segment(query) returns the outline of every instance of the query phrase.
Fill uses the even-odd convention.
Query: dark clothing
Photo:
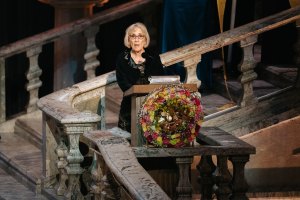
[[[143,57],[145,58],[145,62],[141,64],[135,64],[130,54],[130,49],[126,49],[121,53],[120,53],[117,59],[116,66],[116,72],[117,82],[122,91],[124,92],[130,88],[134,85],[139,84],[149,84],[148,77],[155,75],[164,75],[164,70],[159,55],[151,52],[147,49],[145,49],[145,53],[143,53]],[[124,130],[131,132],[131,96],[124,96],[122,100],[120,109],[118,126]]]

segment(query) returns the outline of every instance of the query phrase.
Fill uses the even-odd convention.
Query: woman
[[[118,84],[122,91],[124,92],[134,85],[137,84],[149,84],[148,78],[153,75],[164,75],[163,65],[162,64],[159,55],[154,53],[150,52],[148,48],[150,41],[150,37],[147,29],[144,24],[140,23],[134,23],[127,28],[125,34],[124,40],[125,50],[121,52],[117,59],[116,66],[116,75]],[[120,109],[118,126],[122,129],[131,132],[131,96],[123,96]]]

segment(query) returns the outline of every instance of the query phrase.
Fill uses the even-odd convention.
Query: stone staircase
[[[42,160],[41,145],[42,147],[41,132],[41,115],[41,111],[36,112],[29,115],[29,116],[14,120],[9,121],[2,125],[1,130],[0,151],[0,166],[2,174],[9,182],[12,190],[6,190],[4,186],[0,191],[0,198],[7,199],[35,199],[35,195],[37,199],[47,199],[40,195],[41,191]],[[27,190],[27,194],[31,194],[31,198],[24,196],[22,191]],[[21,188],[21,184],[23,189],[19,191],[16,189]],[[15,131],[11,124],[15,124]],[[5,132],[2,128],[5,127]]]
[[[1,168],[0,169],[0,181],[1,179],[0,186],[0,199],[3,200],[13,200],[17,199],[19,200],[23,199],[24,200],[46,200],[47,198],[29,189],[23,184],[17,180],[6,171]]]
[[[42,165],[42,154],[41,150],[42,144],[42,116],[40,111],[35,112],[6,122],[0,125],[0,133],[1,137],[0,144],[0,168],[1,184],[6,186],[0,186],[0,199],[55,199],[52,191],[41,191]],[[227,95],[224,89],[224,82],[219,76],[215,76],[216,88],[219,88],[221,92],[219,93],[206,92],[202,94],[202,103],[204,107],[205,116],[206,115],[212,114],[234,105],[232,101],[228,100]],[[107,128],[111,128],[117,125],[118,116],[122,93],[116,84],[108,87],[106,93],[106,107],[107,105],[106,120]],[[258,80],[254,82],[255,92],[258,96],[278,90],[279,86],[275,86],[270,83],[263,80]],[[238,92],[240,88],[238,82],[234,80],[230,80],[228,83],[231,91],[231,95],[235,96]],[[285,70],[293,73],[289,73],[289,77],[295,77],[295,71],[285,68]],[[10,186],[5,184],[5,182],[11,184]],[[276,75],[282,77],[280,73]],[[196,194],[195,199],[199,199]],[[254,198],[257,199],[264,199],[262,198]],[[275,76],[276,72],[272,75]],[[297,199],[296,197],[292,199]]]

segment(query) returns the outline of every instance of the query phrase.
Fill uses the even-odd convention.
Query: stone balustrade
[[[99,63],[96,58],[99,52],[94,42],[98,27],[103,24],[135,12],[157,1],[143,0],[134,0],[124,5],[109,9],[90,18],[82,19],[13,43],[0,48],[0,70],[1,74],[0,81],[0,122],[5,121],[5,60],[14,55],[26,52],[29,62],[29,70],[27,74],[28,85],[26,87],[30,95],[27,112],[31,112],[37,109],[36,104],[43,113],[43,158],[44,186],[49,187],[54,184],[58,186],[57,193],[69,197],[76,194],[82,198],[79,189],[79,176],[84,172],[80,165],[84,157],[79,150],[79,142],[86,142],[82,137],[84,132],[95,130],[100,123],[101,129],[105,129],[105,86],[116,82],[115,71],[95,77],[95,70]],[[253,82],[257,76],[254,71],[255,63],[252,50],[259,34],[282,26],[295,21],[300,18],[300,8],[299,6],[253,22],[205,39],[165,53],[160,55],[163,64],[167,67],[176,63],[182,62],[187,71],[186,83],[196,83],[200,87],[201,83],[196,76],[196,66],[201,60],[201,55],[239,41],[243,50],[244,58],[240,69],[242,73],[240,80],[243,90],[238,106],[245,108],[257,103],[257,98],[253,93]],[[36,61],[42,50],[42,46],[63,37],[72,35],[83,31],[87,41],[87,50],[84,56],[86,61],[84,68],[88,75],[89,80],[58,91],[38,99],[38,90],[41,85],[39,78],[42,73]],[[217,191],[221,194],[227,194],[228,177],[225,160],[229,159],[234,163],[239,172],[233,174],[234,182],[242,182],[239,174],[248,158],[243,157],[235,157],[227,155],[219,155],[218,165],[222,166],[219,172],[227,175],[221,178],[218,184],[226,185]],[[199,166],[201,173],[205,174],[205,178],[209,177],[214,168],[211,164],[209,156],[203,156],[207,161]],[[245,186],[241,184],[234,184],[233,191],[238,191],[243,195]],[[185,169],[189,159],[177,159],[177,163]],[[99,102],[102,109],[100,115],[95,114]],[[207,188],[211,188],[212,183],[208,182]],[[65,180],[73,184],[64,185]],[[211,192],[207,189],[207,194],[202,195],[209,196]],[[207,125],[214,126],[213,121]],[[60,181],[55,180],[58,174]],[[86,110],[87,105],[93,107]],[[197,155],[202,154],[197,151]],[[53,153],[54,148],[56,153]]]
[[[83,198],[80,191],[79,177],[84,172],[80,165],[84,158],[80,151],[79,146],[83,132],[95,130],[99,127],[105,128],[104,111],[102,111],[101,117],[96,113],[98,106],[105,107],[105,103],[104,99],[105,95],[105,86],[115,82],[115,73],[111,72],[106,74],[84,82],[48,95],[42,98],[38,102],[38,106],[43,112],[43,174],[45,179],[44,183],[45,187],[53,187],[55,184],[57,188],[57,194],[64,195],[68,198],[73,198],[75,194],[77,199]],[[85,106],[87,99],[89,105],[88,110],[86,105],[82,111],[80,109],[84,103]],[[59,179],[56,181],[56,175],[59,174]],[[68,188],[64,183],[68,180]]]
[[[156,197],[155,199],[168,199],[160,188],[152,179],[144,168],[138,163],[137,159],[142,158],[162,158],[160,162],[164,162],[164,158],[174,158],[178,168],[178,182],[172,183],[176,185],[176,199],[185,200],[192,199],[193,190],[190,180],[190,175],[191,165],[194,156],[201,156],[201,160],[198,164],[197,168],[199,172],[199,181],[201,189],[201,199],[212,199],[214,194],[219,199],[249,199],[246,195],[248,186],[244,176],[244,168],[249,159],[250,154],[255,154],[255,148],[230,134],[214,127],[208,127],[201,130],[197,140],[201,145],[196,145],[191,147],[175,148],[134,147],[131,147],[127,139],[123,137],[117,137],[118,133],[111,131],[96,131],[86,132],[84,135],[99,151],[93,150],[97,156],[97,162],[94,163],[96,169],[93,174],[97,174],[97,178],[93,179],[98,180],[98,184],[94,182],[94,189],[97,188],[97,195],[95,192],[96,199],[100,198],[101,194],[111,194],[116,199],[124,199],[124,194],[120,191],[124,190],[128,191],[128,195],[134,199],[149,199]],[[107,181],[104,188],[104,177],[112,176],[114,180]],[[233,168],[231,173],[226,162],[232,162]],[[216,166],[212,161],[212,156],[216,156],[217,160]]]
[[[43,123],[44,129],[43,133],[44,141],[44,166],[45,186],[58,185],[57,192],[70,198],[75,194],[79,195],[79,176],[84,172],[80,165],[84,158],[79,149],[79,142],[87,143],[81,137],[84,132],[95,130],[99,122],[101,129],[105,129],[105,123],[104,119],[105,113],[105,87],[110,84],[116,81],[115,72],[110,72],[75,85],[53,93],[42,98],[38,102],[38,106],[43,112]],[[196,65],[201,59],[202,54],[239,41],[241,42],[241,46],[244,50],[244,61],[240,68],[242,74],[240,78],[243,90],[240,102],[240,107],[248,107],[258,102],[252,91],[252,82],[257,77],[253,70],[255,63],[253,56],[252,48],[256,41],[256,36],[261,33],[281,26],[300,18],[300,6],[234,29],[163,54],[161,54],[162,61],[165,66],[169,66],[175,63],[183,62],[188,71],[187,83],[197,83],[200,87],[200,83],[196,76]],[[84,67],[89,70],[89,74],[94,74],[96,60],[91,55],[96,56],[98,53],[90,37],[94,38],[97,29],[92,28],[91,32],[87,30],[85,35],[89,43],[88,48],[91,52],[86,54],[86,59],[90,62]],[[243,164],[248,161],[246,157],[230,157],[219,155],[219,165],[221,166],[220,173],[228,174],[224,168],[227,162],[223,161],[228,159],[237,164],[234,166],[240,171],[243,169]],[[202,162],[207,161],[203,164],[199,164],[199,171],[204,174],[205,179],[212,175],[207,175],[213,171],[214,167],[202,167],[211,165],[209,156],[204,155]],[[175,161],[184,169],[190,164],[188,160],[179,158]],[[237,184],[231,189],[244,193],[245,186],[242,184]],[[226,185],[229,178],[226,176],[220,179],[219,185]],[[239,172],[233,174],[234,180],[242,183]],[[227,190],[225,186],[217,191],[221,194],[226,193]],[[98,103],[100,103],[101,111],[100,116],[96,114]],[[65,179],[73,184],[68,184],[68,188],[64,185]],[[178,191],[189,193],[189,190],[184,190],[178,189]],[[93,105],[91,109],[86,110],[87,105]],[[211,191],[207,190],[207,194],[202,195],[209,196]],[[56,149],[57,154],[53,154],[52,149]],[[59,181],[56,180],[56,174],[59,174]],[[68,149],[67,155],[60,152],[64,152]],[[182,180],[181,185],[187,182]],[[209,184],[207,188],[212,187]],[[0,53],[3,52],[1,48]]]
[[[27,108],[27,113],[37,110],[35,105],[38,100],[38,90],[42,84],[39,79],[42,72],[37,62],[38,58],[42,51],[42,47],[63,37],[70,36],[80,32],[84,33],[87,43],[86,51],[84,57],[86,62],[83,67],[87,74],[88,79],[95,77],[95,70],[100,64],[97,57],[100,52],[95,43],[95,37],[101,25],[138,11],[161,1],[141,0],[134,0],[124,5],[118,6],[104,11],[89,18],[81,19],[54,29],[32,36],[2,47],[0,47],[0,70],[1,74],[0,83],[0,91],[1,95],[0,104],[0,122],[6,121],[5,82],[5,60],[11,56],[26,52],[29,62],[29,69],[27,75],[28,83],[26,88],[30,95]],[[187,74],[185,83],[195,83],[200,87],[201,83],[198,79],[196,73],[196,66],[201,60],[201,55],[208,52],[218,49],[236,42],[240,42],[244,52],[244,58],[240,70],[243,74],[240,78],[243,90],[243,94],[240,101],[240,105],[243,106],[256,102],[254,95],[253,97],[252,82],[256,79],[256,75],[253,70],[255,66],[255,62],[253,56],[252,48],[256,41],[257,36],[262,33],[282,26],[300,19],[300,6],[298,6],[262,19],[250,23],[222,33],[168,52],[161,54],[162,63],[167,67],[176,63],[183,62],[183,66],[186,68]],[[296,84],[299,85],[299,78]]]

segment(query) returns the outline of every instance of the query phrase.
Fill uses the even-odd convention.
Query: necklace
[[[131,56],[133,60],[136,64],[140,64],[144,62],[145,62],[145,57],[144,59],[141,55],[141,53],[136,53],[132,51],[131,52]]]

